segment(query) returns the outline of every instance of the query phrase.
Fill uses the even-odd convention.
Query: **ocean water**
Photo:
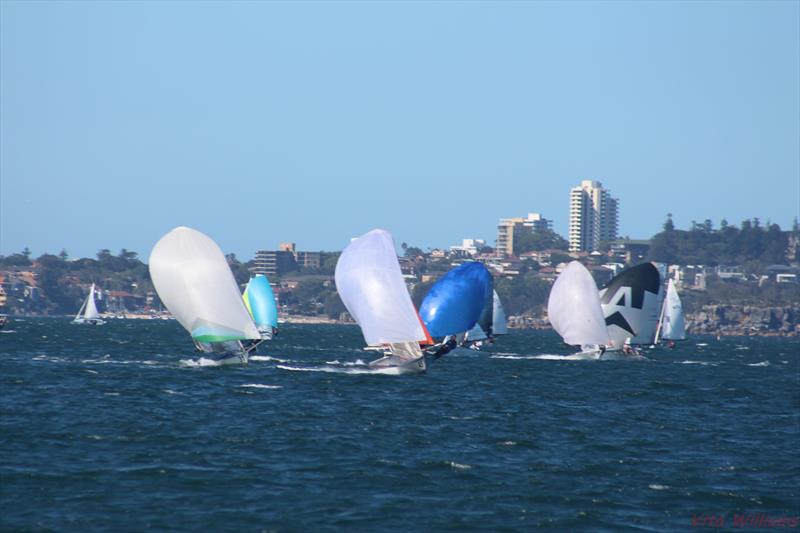
[[[499,340],[491,353],[459,350],[430,365],[427,374],[410,376],[372,375],[360,362],[371,360],[357,327],[290,324],[245,367],[204,366],[176,321],[117,320],[100,327],[70,325],[69,320],[28,318],[12,321],[0,335],[0,529],[9,530],[409,531],[530,530],[686,531],[710,517],[731,527],[736,516],[795,517],[800,514],[800,346],[798,340],[770,338],[693,338],[673,350],[651,350],[639,361],[581,361],[563,357],[570,352],[553,332],[515,331]]]

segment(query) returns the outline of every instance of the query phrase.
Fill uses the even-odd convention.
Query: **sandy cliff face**
[[[741,335],[757,335],[800,336],[800,306],[772,307],[763,307],[728,305],[705,305],[697,312],[687,315],[687,329],[690,334]]]

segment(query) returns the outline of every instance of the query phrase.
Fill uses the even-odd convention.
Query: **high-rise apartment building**
[[[548,229],[552,229],[552,221],[544,218],[538,213],[529,213],[527,218],[520,217],[501,219],[498,224],[498,234],[496,242],[496,254],[504,256],[509,256],[514,255],[514,236],[515,232],[524,231],[536,231]]]
[[[589,180],[583,180],[580,186],[571,189],[570,196],[569,241],[569,252],[593,251],[598,250],[601,242],[609,242],[617,238],[619,200],[610,196],[610,191],[603,188],[601,182]]]

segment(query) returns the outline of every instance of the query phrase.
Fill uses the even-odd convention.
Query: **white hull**
[[[229,354],[223,355],[218,358],[214,358],[218,365],[233,365],[248,364],[248,353],[239,353],[237,354]]]
[[[388,355],[369,363],[370,368],[383,371],[382,373],[393,375],[414,374],[422,373],[426,371],[425,356],[414,359],[406,359],[393,355]]]
[[[72,323],[75,324],[98,325],[102,325],[106,323],[104,320],[97,318],[92,319],[88,319],[81,317],[73,320]]]

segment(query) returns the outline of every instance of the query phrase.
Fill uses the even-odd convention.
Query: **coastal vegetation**
[[[670,264],[701,266],[707,274],[703,287],[684,287],[682,297],[688,313],[707,305],[785,306],[800,303],[800,283],[778,283],[770,271],[777,265],[797,264],[800,260],[800,230],[796,222],[791,231],[784,231],[775,223],[762,224],[758,218],[745,220],[737,227],[723,220],[716,229],[711,221],[693,222],[688,230],[676,229],[669,215],[662,231],[653,237],[646,259]],[[33,258],[28,248],[0,259],[0,272],[7,299],[4,312],[15,314],[70,314],[76,311],[85,296],[88,285],[94,283],[113,297],[124,298],[150,310],[158,310],[160,306],[146,267],[136,252],[124,249],[115,254],[107,249],[98,250],[95,258],[71,259],[66,250]],[[518,232],[514,240],[521,256],[508,271],[495,273],[495,287],[509,315],[542,316],[554,275],[553,266],[573,259],[567,254],[567,241],[549,229],[533,232]],[[339,252],[320,252],[320,267],[296,269],[271,278],[283,308],[293,314],[322,315],[335,319],[341,317],[345,309],[336,291],[333,276]],[[455,264],[470,258],[442,252],[426,252],[416,246],[401,243],[403,272],[418,278],[410,283],[412,299],[419,306],[434,281]],[[243,286],[250,277],[255,262],[241,260],[233,253],[225,256],[238,283]],[[607,272],[599,266],[617,260],[597,254],[581,259],[601,272]],[[547,249],[550,263],[541,264],[521,254]],[[738,275],[728,280],[714,274],[714,268],[731,267]],[[99,301],[101,309],[108,307],[109,301]],[[488,254],[492,249],[484,248],[479,253]]]
[[[758,218],[744,220],[738,228],[723,219],[717,230],[709,219],[701,223],[693,221],[689,230],[680,230],[675,228],[671,215],[668,215],[662,231],[652,238],[648,259],[654,261],[671,264],[716,266],[721,265],[741,265],[748,274],[762,274],[769,265],[800,261],[800,246],[790,247],[790,240],[797,239],[800,233],[796,219],[791,232],[782,231],[779,225],[768,222],[763,226]]]

